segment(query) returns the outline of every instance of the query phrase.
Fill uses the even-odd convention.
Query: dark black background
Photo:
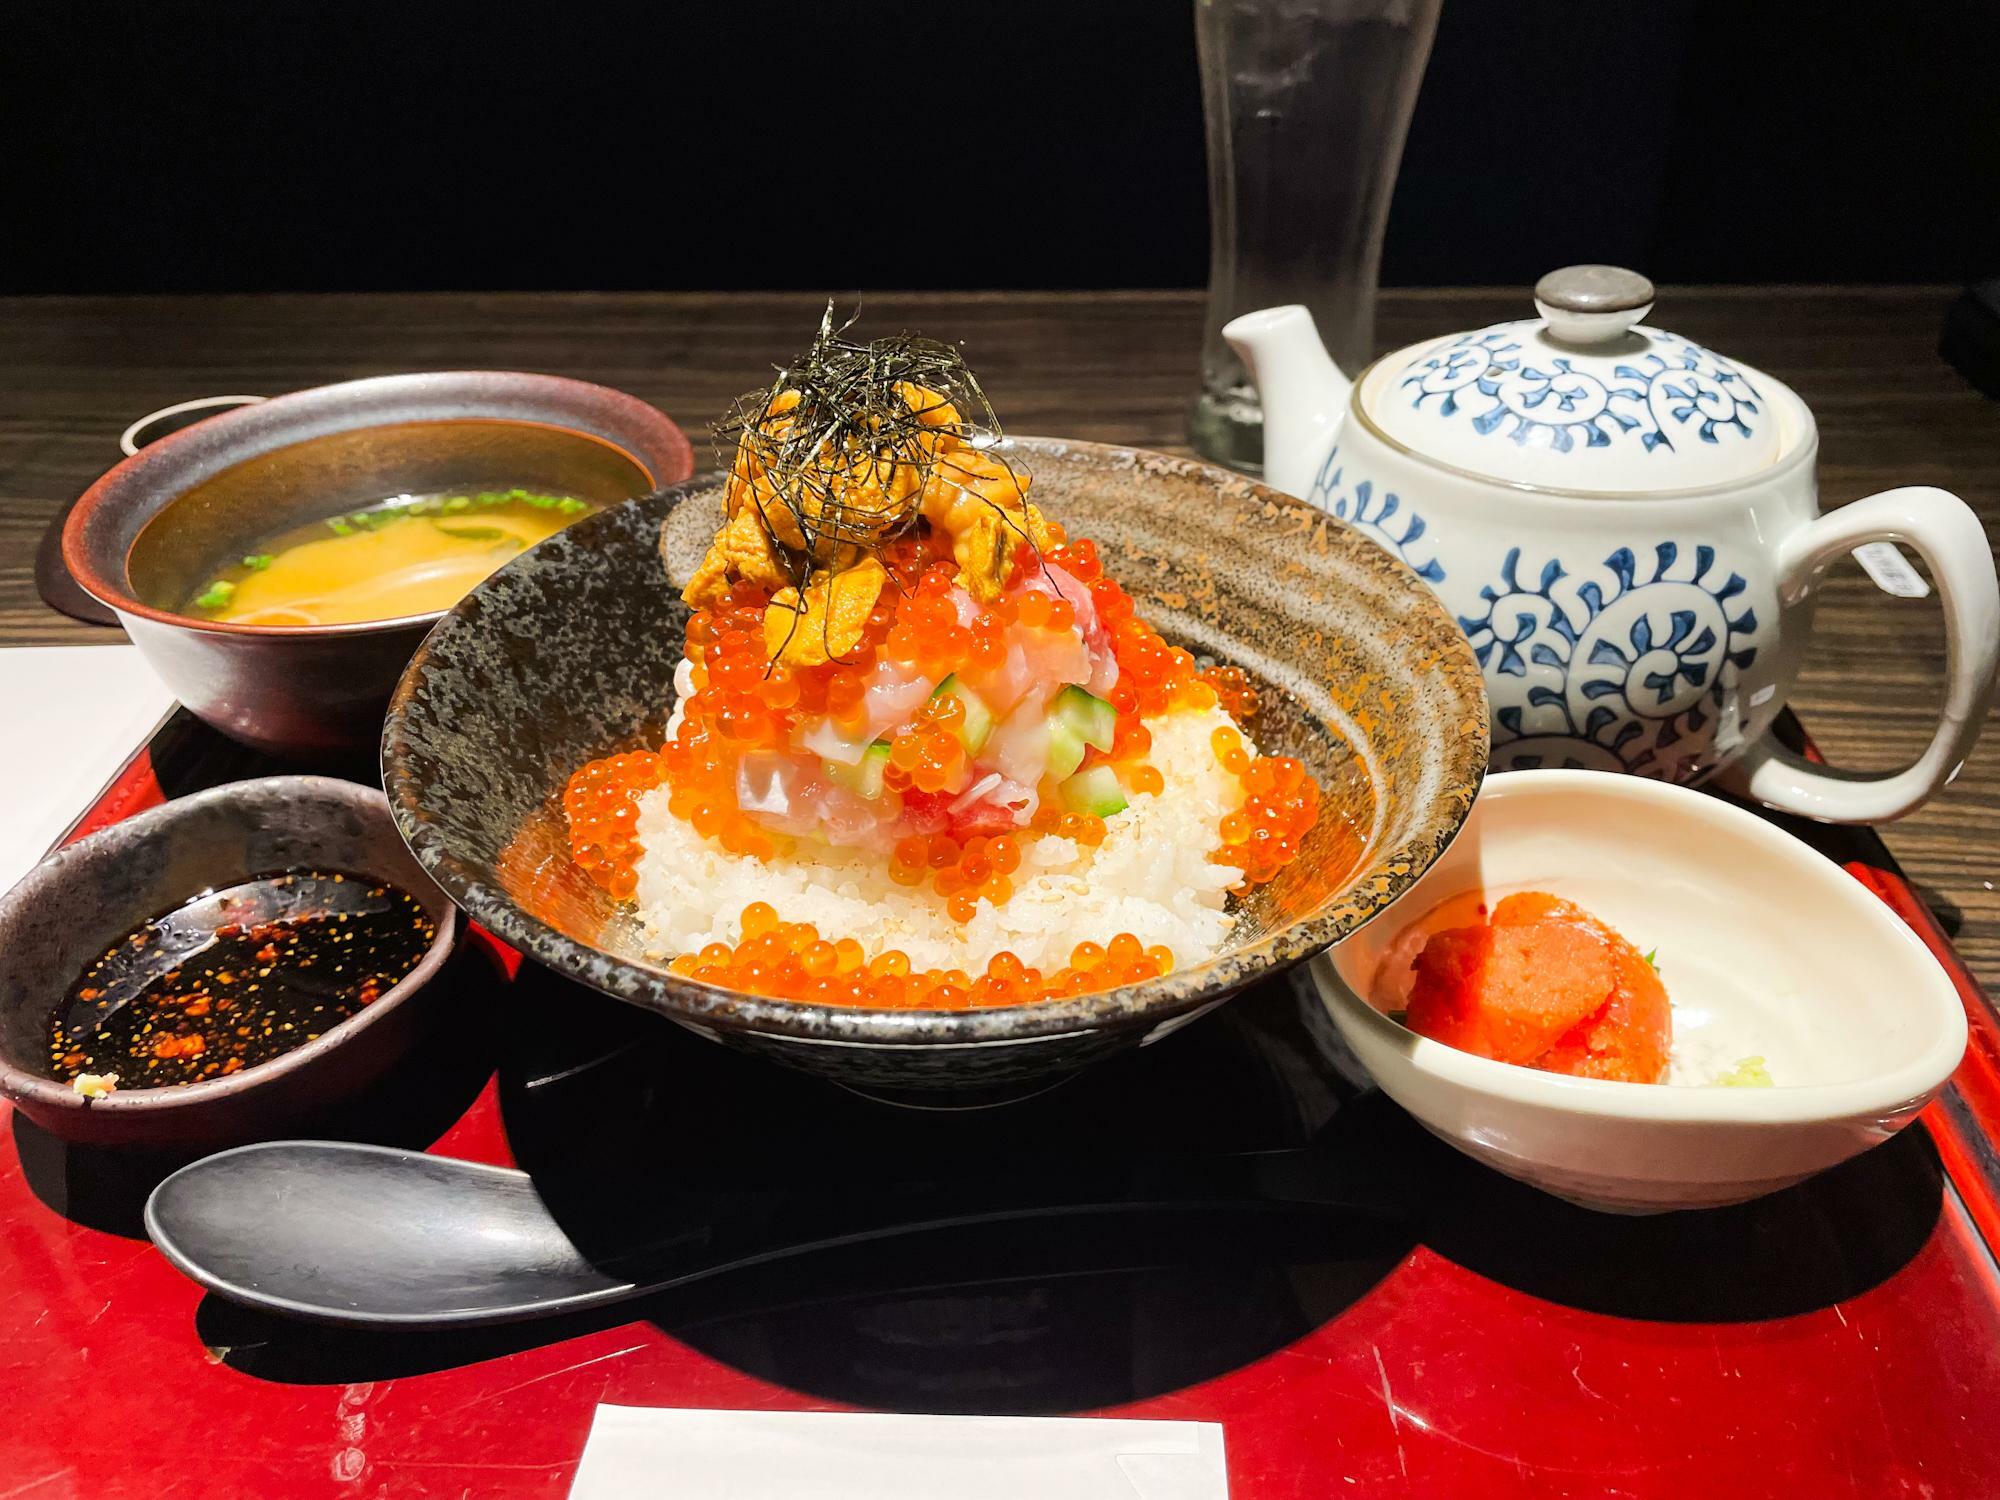
[[[1200,112],[1189,0],[713,0],[709,3],[514,4],[504,0],[157,0],[145,5],[13,0],[0,9],[0,292],[385,288],[1096,287],[1200,284],[1208,258]],[[1527,282],[1555,263],[1604,258],[1680,281],[1954,281],[2000,270],[2000,5],[1992,1],[1447,0],[1393,212],[1383,278],[1390,284]]]

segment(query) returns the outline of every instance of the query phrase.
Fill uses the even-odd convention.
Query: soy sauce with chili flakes
[[[294,869],[202,895],[131,930],[84,971],[49,1020],[50,1076],[65,1083],[84,1073],[116,1075],[121,1089],[177,1085],[230,1075],[311,1041],[378,999],[417,966],[436,936],[436,923],[412,895],[370,876]]]

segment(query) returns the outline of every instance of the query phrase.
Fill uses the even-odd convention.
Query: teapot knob
[[[1555,339],[1569,344],[1588,345],[1615,341],[1644,319],[1653,305],[1655,290],[1649,279],[1629,269],[1599,264],[1569,266],[1547,273],[1534,287],[1535,304]]]

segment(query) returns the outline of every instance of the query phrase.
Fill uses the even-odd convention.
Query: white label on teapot
[[[1852,555],[1880,589],[1894,596],[1906,598],[1924,598],[1931,592],[1930,586],[1894,543],[1885,541],[1866,543],[1855,549]]]

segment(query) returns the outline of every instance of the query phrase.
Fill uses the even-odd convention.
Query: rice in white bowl
[[[1241,782],[1219,765],[1211,745],[1213,732],[1235,724],[1220,707],[1203,711],[1181,710],[1145,721],[1153,737],[1148,759],[1164,778],[1162,793],[1132,795],[1128,809],[1106,820],[1106,838],[1094,849],[1054,836],[1025,839],[1012,900],[997,908],[982,898],[970,923],[954,922],[934,889],[897,885],[882,854],[801,842],[794,853],[770,861],[727,852],[669,811],[666,786],[647,793],[638,803],[635,910],[646,931],[648,955],[660,960],[740,940],[739,915],[751,902],[767,902],[785,922],[810,922],[827,941],[853,937],[871,957],[894,948],[906,954],[915,968],[961,969],[976,975],[1003,949],[1048,974],[1061,968],[1081,941],[1103,943],[1122,931],[1171,949],[1178,968],[1201,962],[1218,952],[1233,925],[1224,903],[1243,871],[1209,857],[1222,846],[1219,823],[1245,801]]]

